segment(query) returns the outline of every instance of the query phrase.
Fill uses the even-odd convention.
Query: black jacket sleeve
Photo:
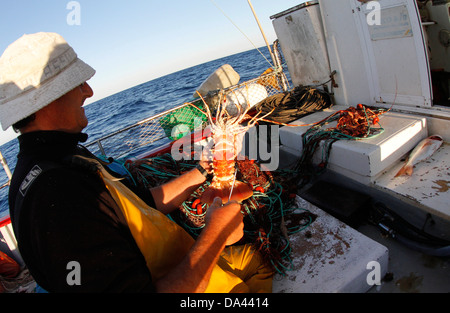
[[[27,197],[20,220],[21,238],[20,247],[23,257],[33,276],[40,285],[49,292],[154,292],[154,287],[145,260],[134,240],[121,212],[109,194],[101,179],[92,173],[80,171],[76,172],[72,169],[63,168],[47,171],[38,177]]]

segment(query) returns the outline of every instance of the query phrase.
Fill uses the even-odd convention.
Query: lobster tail
[[[201,202],[210,205],[213,201],[215,197],[219,197],[222,199],[222,203],[226,203],[231,200],[232,201],[236,201],[241,202],[249,198],[253,195],[252,187],[245,183],[240,181],[235,181],[234,187],[230,184],[224,184],[217,186],[213,183],[204,191],[201,197]],[[231,192],[231,197],[229,196]]]

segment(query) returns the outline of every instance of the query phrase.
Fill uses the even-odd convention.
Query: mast
[[[274,65],[276,67],[278,66],[277,61],[273,53],[269,43],[267,39],[263,29],[260,23],[256,13],[251,2],[251,0],[247,0],[250,7],[252,11],[256,21],[264,39],[270,54]]]
[[[251,0],[247,0],[250,7],[252,11],[258,25],[270,54],[275,70],[279,70],[281,68],[281,64],[279,58],[274,53],[271,48],[263,29],[260,23],[256,13],[251,2]],[[280,80],[283,90],[286,91],[288,90],[288,84],[285,77],[282,73],[281,73],[277,75]]]

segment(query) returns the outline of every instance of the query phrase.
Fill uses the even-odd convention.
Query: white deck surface
[[[428,211],[450,221],[450,143],[444,143],[429,159],[418,164],[414,168],[412,176],[404,176],[394,177],[403,164],[403,162],[396,164],[393,168],[377,179],[376,186],[407,197],[412,200],[426,207]]]
[[[317,215],[317,219],[313,222],[309,228],[291,236],[290,241],[292,248],[292,256],[293,270],[287,272],[287,277],[275,276],[273,286],[273,293],[325,293],[348,292],[365,292],[374,286],[367,283],[367,278],[374,268],[366,269],[369,263],[376,260],[380,265],[380,274],[382,279],[387,271],[389,257],[387,248],[346,225],[320,209],[297,196],[297,201],[299,208],[304,208]]]

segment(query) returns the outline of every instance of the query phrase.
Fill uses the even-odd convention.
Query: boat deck
[[[375,284],[375,279],[381,284],[381,279],[386,275],[388,268],[389,253],[386,247],[364,235],[315,206],[301,198],[297,196],[297,204],[298,208],[306,209],[316,216],[315,220],[306,230],[290,236],[292,269],[286,272],[286,276],[279,275],[275,277],[273,285],[273,293],[298,293],[302,292],[309,293],[360,293],[369,291]],[[376,276],[372,277],[372,270],[378,271]]]
[[[382,235],[379,229],[371,225],[363,225],[356,230],[389,249],[389,256],[388,273],[384,278],[380,286],[374,286],[367,292],[374,293],[446,293],[450,292],[450,259],[427,255],[409,248],[395,240]]]
[[[381,202],[412,224],[433,235],[448,240],[450,236],[450,165],[449,161],[450,145],[446,141],[438,151],[427,160],[416,165],[412,177],[394,177],[403,164],[406,157],[420,140],[430,135],[426,117],[390,112],[380,117],[380,123],[385,129],[384,133],[374,138],[357,141],[339,141],[334,143],[329,158],[328,170],[309,184],[300,189],[298,194],[309,203],[329,213],[345,222],[343,227],[322,229],[324,240],[321,247],[314,247],[316,257],[311,268],[300,268],[285,279],[290,280],[282,290],[298,291],[337,292],[353,288],[362,292],[450,292],[450,259],[446,257],[434,257],[408,247],[382,232],[379,227],[361,219],[352,225],[353,217],[360,218],[359,212],[369,211],[369,205]],[[352,254],[361,251],[360,259],[347,263],[346,267],[337,267],[327,259],[326,255],[332,251],[326,246],[337,237],[331,238],[327,233],[340,236],[342,229],[351,229],[351,238],[365,238],[365,248],[359,248],[358,240],[354,240],[339,258],[346,260],[352,259]],[[307,131],[307,127],[283,127],[280,131],[280,145],[281,157],[286,165],[291,164],[302,154],[302,135]],[[370,272],[362,267],[368,264],[364,250],[369,246],[372,253],[379,247],[385,247],[388,255],[388,263],[385,269],[382,262],[383,276],[382,284],[368,288],[362,282],[362,275]],[[309,124],[322,119],[343,108],[339,106],[304,117],[292,123],[293,125]],[[308,239],[302,238],[302,248],[297,248],[297,253],[293,258],[304,258],[299,251],[304,252],[304,246],[308,244]],[[305,289],[305,282],[319,278],[321,287],[317,289],[314,282]],[[323,190],[328,184],[340,189],[329,195],[329,190]],[[318,151],[313,160],[317,164],[321,161],[322,151]],[[338,277],[353,278],[352,287]],[[344,247],[349,238],[341,237],[340,244]],[[331,287],[330,279],[339,286]],[[310,277],[313,272],[320,273],[314,278]],[[355,274],[355,268],[359,268],[359,274]],[[334,275],[326,274],[332,271]]]
[[[427,160],[416,165],[412,177],[406,176],[394,177],[403,164],[405,159],[413,148],[423,139],[430,135],[426,117],[390,112],[380,116],[380,123],[384,129],[383,133],[375,137],[362,140],[341,140],[334,143],[329,156],[328,170],[342,177],[357,188],[371,188],[374,194],[384,194],[408,203],[443,220],[450,222],[450,208],[448,204],[450,200],[450,144],[446,142]],[[281,127],[280,132],[280,148],[285,158],[296,159],[301,155],[302,145],[302,136],[310,127]],[[310,115],[291,123],[295,125],[308,124],[318,121],[345,107],[338,106]],[[314,162],[318,165],[324,153],[319,148],[314,157]],[[331,123],[328,127],[334,127]]]
[[[292,260],[293,268],[284,277],[280,275],[276,276],[273,285],[273,293],[325,293],[346,292],[359,293],[363,292],[378,293],[445,293],[450,292],[450,259],[426,255],[405,246],[393,239],[382,235],[379,229],[369,224],[364,224],[355,229],[338,220],[302,198],[298,197],[297,202],[300,207],[307,209],[318,216],[307,232],[296,233],[289,238],[292,246]],[[374,273],[373,260],[380,265],[380,284],[373,284]]]
[[[276,276],[273,291],[280,293],[317,292],[450,292],[450,258],[432,257],[408,248],[390,237],[383,236],[379,228],[367,223],[352,224],[335,217],[329,213],[329,208],[348,209],[358,205],[358,210],[364,209],[367,204],[364,196],[381,201],[396,208],[403,215],[423,226],[424,214],[431,213],[435,217],[433,229],[435,234],[450,238],[450,210],[448,204],[450,200],[450,173],[449,160],[450,146],[447,142],[428,160],[417,165],[412,176],[393,178],[402,164],[402,160],[419,141],[429,135],[426,118],[389,112],[381,117],[381,123],[385,129],[384,133],[374,138],[360,141],[340,141],[333,144],[329,162],[329,170],[317,180],[299,191],[298,206],[310,210],[317,218],[306,231],[299,232],[290,237],[293,268],[284,276]],[[287,165],[301,154],[301,137],[307,127],[283,127],[280,131],[280,159]],[[313,203],[306,197],[311,188],[321,182],[337,182],[340,187],[349,189],[353,197],[357,189],[363,196],[349,200],[346,194],[337,194],[339,201],[329,195],[324,198],[320,190],[316,199],[319,203]],[[344,107],[337,106],[308,116],[292,124],[308,124],[326,117]],[[376,263],[380,265],[379,272],[382,285],[372,285],[369,280],[377,278],[372,275]]]
[[[375,185],[379,188],[389,191],[398,195],[405,196],[423,207],[431,213],[441,217],[450,221],[450,161],[450,144],[444,142],[440,149],[433,154],[429,159],[416,165],[412,176],[404,176],[394,177],[403,165],[402,161],[396,164],[376,180]]]

